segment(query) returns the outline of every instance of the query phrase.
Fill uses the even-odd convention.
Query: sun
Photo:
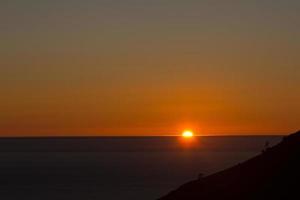
[[[184,132],[183,130],[182,137],[186,138],[190,138],[194,136],[194,135],[193,131],[189,130],[185,130]]]

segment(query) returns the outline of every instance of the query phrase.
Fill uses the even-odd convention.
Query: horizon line
[[[51,136],[32,136],[28,135],[30,136],[0,136],[0,139],[71,139],[90,138],[88,139],[97,138],[143,138],[166,137],[183,137],[180,135],[89,135],[85,136],[71,135],[63,136],[65,135]],[[196,135],[193,137],[282,137],[290,135],[291,134],[223,134],[211,135],[205,134],[207,135]]]

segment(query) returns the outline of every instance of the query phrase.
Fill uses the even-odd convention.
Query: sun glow
[[[190,138],[194,136],[194,135],[193,131],[189,130],[185,130],[184,132],[183,130],[182,137],[186,138]]]

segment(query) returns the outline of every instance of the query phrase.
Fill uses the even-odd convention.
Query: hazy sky
[[[93,135],[174,135],[186,128],[195,129],[198,134],[278,134],[291,132],[300,128],[300,1],[292,0],[138,0],[1,0],[0,5],[0,136]]]

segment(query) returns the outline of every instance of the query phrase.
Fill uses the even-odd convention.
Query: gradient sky
[[[0,136],[117,135],[174,135],[186,128],[194,129],[199,134],[209,135],[230,134],[287,134],[300,128],[300,1],[296,0],[201,0],[25,0],[0,0],[0,93]]]

